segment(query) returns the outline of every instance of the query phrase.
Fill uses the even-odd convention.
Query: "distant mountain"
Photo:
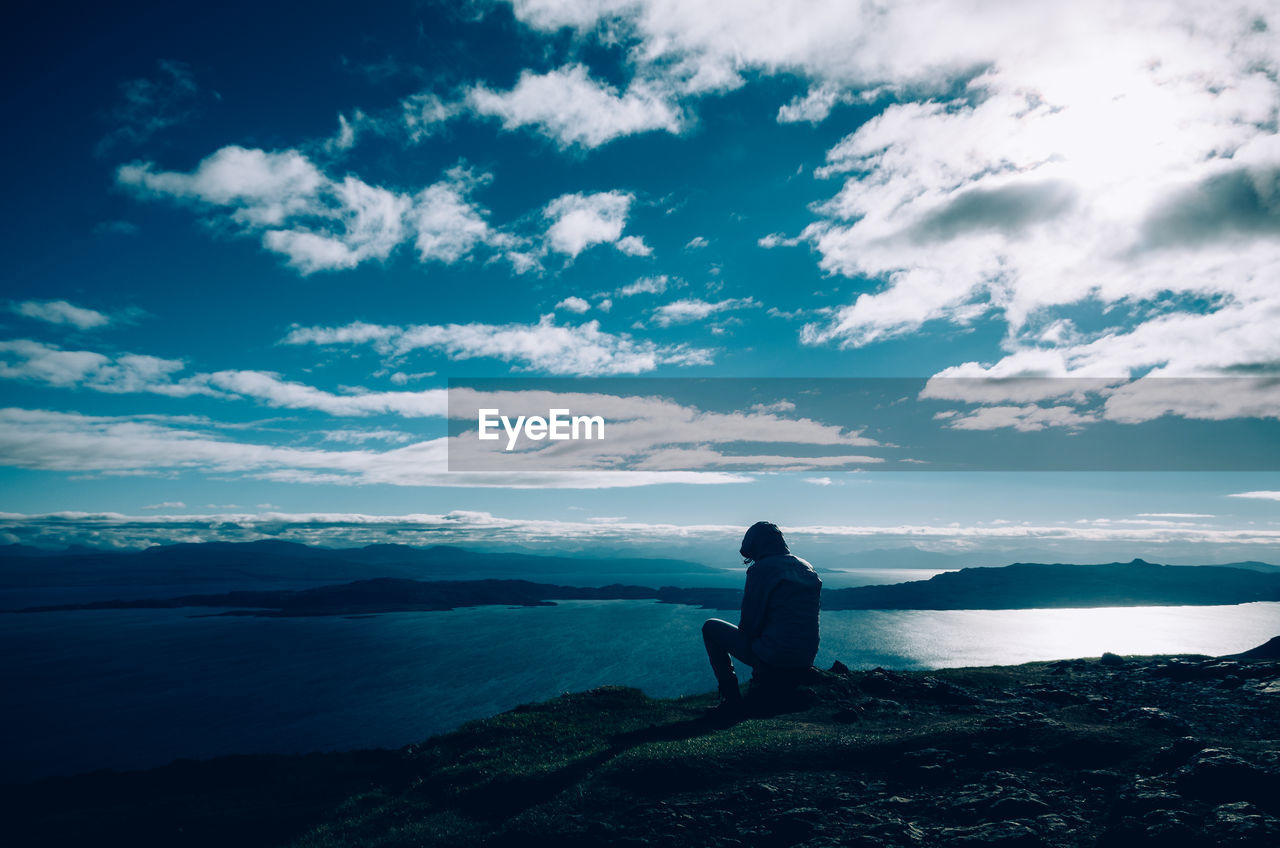
[[[720,575],[722,571],[698,563],[664,558],[599,558],[480,552],[446,545],[423,548],[393,544],[377,544],[356,548],[324,548],[279,539],[248,542],[216,542],[158,545],[134,552],[85,549],[51,552],[26,546],[7,546],[0,560],[0,588],[98,586],[124,589],[130,586],[241,585],[247,588],[263,584],[321,585],[379,577],[414,579],[521,576],[578,575],[582,579],[612,575]]]
[[[1191,568],[1135,561],[1102,565],[1016,564],[1000,568],[973,568],[939,574],[928,580],[886,585],[824,590],[822,601],[823,610],[918,609],[1000,609],[1182,605],[1225,605],[1259,601],[1280,601],[1280,574],[1265,574],[1246,569],[1211,566]],[[84,609],[204,607],[238,608],[237,614],[273,616],[314,616],[438,610],[481,605],[547,605],[556,600],[606,599],[655,600],[719,610],[734,610],[741,604],[741,590],[715,587],[691,588],[618,585],[591,588],[547,584],[518,580],[422,581],[393,578],[382,578],[300,590],[244,591],[163,599],[117,600],[30,608],[24,612]]]
[[[1234,604],[1256,601],[1280,601],[1280,573],[1262,573],[1253,569],[1218,566],[1193,567],[1160,565],[1137,559],[1130,562],[1088,565],[1018,563],[1000,568],[969,568],[937,575],[928,580],[881,586],[871,586],[824,591],[823,609],[991,609]]]

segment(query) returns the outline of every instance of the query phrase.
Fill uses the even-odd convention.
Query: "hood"
[[[821,588],[822,581],[811,565],[805,560],[790,554],[780,554],[759,559],[752,567],[766,574],[771,585],[785,581],[812,588]]]

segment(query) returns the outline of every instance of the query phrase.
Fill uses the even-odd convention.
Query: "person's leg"
[[[748,637],[732,623],[718,619],[709,619],[704,624],[702,630],[705,648],[722,698],[736,701],[741,698],[736,672],[733,665],[732,657],[754,667],[762,663],[751,648]]]

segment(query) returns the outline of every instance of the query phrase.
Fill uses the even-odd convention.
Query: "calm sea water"
[[[191,610],[122,610],[0,615],[0,768],[0,782],[108,768],[129,769],[223,754],[397,747],[526,702],[605,684],[633,685],[656,697],[705,692],[713,688],[700,640],[699,625],[710,615],[734,615],[650,602],[588,601],[533,608],[480,607],[446,612],[388,614],[361,618],[282,619],[196,616]],[[1280,603],[1256,603],[1237,606],[995,611],[839,611],[823,613],[820,666],[839,659],[852,667],[932,668],[1013,663],[1115,652],[1226,654],[1248,649],[1280,633]]]

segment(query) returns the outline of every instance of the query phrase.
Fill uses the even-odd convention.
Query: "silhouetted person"
[[[761,680],[774,671],[808,669],[812,664],[818,651],[821,580],[808,562],[791,554],[780,530],[771,522],[758,522],[747,530],[740,548],[744,561],[749,564],[738,626],[719,619],[707,619],[702,628],[704,643],[718,683],[722,712],[732,712],[741,706],[742,698],[731,656],[746,663]]]

